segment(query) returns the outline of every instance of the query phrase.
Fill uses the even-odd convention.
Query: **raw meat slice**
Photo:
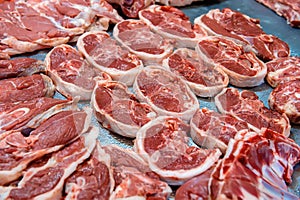
[[[266,61],[271,60],[278,57],[287,57],[290,53],[289,45],[275,36],[266,34],[262,29],[259,23],[259,20],[251,18],[237,11],[232,10],[228,8],[224,8],[221,12],[219,9],[214,9],[203,15],[195,19],[193,23],[203,27],[207,31],[209,35],[225,36],[233,39],[235,42],[240,43],[248,50],[253,50],[253,47],[258,57],[259,57]]]
[[[300,27],[300,6],[299,1],[295,0],[276,0],[278,1],[270,0],[255,0],[257,1],[268,7],[279,15],[284,17],[287,19],[287,23],[294,27]]]
[[[95,128],[90,128],[90,130],[75,141],[70,144],[62,149],[52,154],[48,161],[46,160],[44,165],[40,166],[34,166],[34,165],[25,171],[21,181],[20,181],[16,187],[6,188],[9,190],[1,194],[0,195],[0,199],[18,199],[23,200],[30,199],[34,200],[41,199],[60,199],[62,196],[62,192],[65,180],[75,171],[77,166],[89,157],[94,148],[96,144],[96,139],[98,135],[98,129],[94,127]]]
[[[77,50],[69,45],[63,44],[53,48],[46,56],[45,60],[47,69],[47,72],[52,79],[58,91],[65,96],[70,99],[79,96],[81,100],[90,100],[92,93],[97,81],[102,80],[111,80],[110,76],[96,68],[90,65],[81,55]]]
[[[155,32],[159,34],[165,38],[174,39],[176,42],[175,47],[186,47],[195,48],[196,45],[199,39],[207,35],[206,31],[199,26],[193,26],[189,20],[188,16],[187,16],[180,10],[174,7],[168,6],[153,5],[149,7],[140,11],[139,14],[139,18],[144,22]]]
[[[203,1],[201,0],[155,0],[155,2],[166,5],[171,6],[184,6],[192,4],[194,2]]]
[[[75,172],[66,179],[65,184],[65,193],[68,195],[63,199],[70,200],[76,200],[83,199],[81,200],[87,199],[85,200],[92,199],[109,199],[112,192],[114,188],[114,180],[112,175],[112,171],[110,168],[110,156],[104,152],[98,140],[96,147],[93,151],[89,159],[84,162],[78,166]]]
[[[144,103],[140,103],[133,94],[129,92],[128,88],[123,84],[119,82],[109,81],[107,82],[97,82],[91,100],[91,105],[94,110],[95,116],[102,126],[116,133],[126,137],[134,138],[137,132],[141,127],[152,119],[156,117],[156,114],[149,105]]]
[[[122,82],[129,86],[132,85],[137,74],[143,67],[142,61],[135,55],[130,53],[126,50],[117,44],[115,40],[111,38],[109,34],[101,31],[102,32],[88,32],[79,37],[77,43],[78,50],[83,54],[89,63],[100,70],[105,72],[111,76],[113,80]]]
[[[84,111],[61,111],[43,122],[40,126],[33,130],[25,132],[14,131],[2,133],[0,136],[0,185],[6,184],[18,178],[22,175],[22,170],[24,170],[30,162],[47,154],[58,150],[67,144],[73,141],[83,133],[86,132],[89,126],[91,118],[91,114]]]
[[[148,66],[141,71],[137,76],[133,88],[138,99],[149,104],[159,115],[165,115],[177,117],[181,118],[186,121],[189,121],[192,116],[196,111],[199,107],[199,103],[196,97],[182,79],[171,72],[167,71],[161,67],[155,66]]]
[[[143,61],[144,65],[147,65],[157,63],[161,63],[162,60],[170,54],[171,54],[173,50],[173,46],[170,40],[165,39],[158,34],[151,31],[149,26],[141,20],[136,20],[128,19],[130,20],[125,20],[116,24],[113,30],[113,35],[115,39],[132,53],[136,54]]]
[[[230,139],[235,137],[238,131],[245,129],[248,129],[248,124],[244,121],[238,119],[230,115],[226,114],[220,114],[214,111],[210,110],[206,108],[201,109],[197,110],[190,122],[191,130],[190,134],[194,142],[200,146],[205,147],[209,149],[218,148],[224,153],[226,152],[227,146]]]
[[[35,59],[29,58],[14,58],[16,59],[8,60],[0,60],[0,79],[11,78],[22,76],[28,76],[37,73],[41,72],[45,72],[46,68],[44,62]]]
[[[129,18],[136,18],[138,17],[138,13],[141,9],[142,10],[147,7],[155,1],[153,0],[117,0],[107,0],[107,2],[114,4],[116,4],[120,6],[123,14]]]
[[[262,131],[261,133],[251,132],[247,130],[240,131],[237,135],[235,140],[231,140],[228,146],[228,150],[225,156],[218,164],[213,173],[209,183],[209,190],[211,195],[211,199],[300,199],[293,194],[289,192],[285,181],[290,183],[293,170],[293,166],[297,164],[300,160],[300,148],[294,141],[276,132],[267,129]]]
[[[288,137],[290,134],[290,130],[291,128],[288,117],[284,114],[281,114],[275,111],[271,110],[264,106],[263,102],[259,100],[257,95],[253,91],[244,90],[240,92],[234,88],[226,88],[220,93],[215,97],[215,102],[216,106],[221,113],[230,114],[241,120],[242,120],[248,123],[249,128],[257,132],[260,132],[262,128],[268,128],[272,130],[282,134]]]
[[[300,79],[300,58],[298,57],[288,57],[284,58],[278,58],[273,60],[266,63],[268,69],[268,73],[266,79],[268,82],[272,87],[276,87],[281,81],[288,81],[298,79]]]
[[[52,97],[54,94],[55,90],[55,86],[54,86],[52,81],[49,77],[42,74],[34,74],[34,75],[23,77],[13,78],[0,80],[0,104],[5,103],[10,103],[20,101],[25,101],[40,97]]]
[[[218,160],[221,153],[219,149],[203,149],[192,146],[188,146],[188,139],[187,134],[189,131],[190,127],[178,118],[166,116],[161,116],[151,121],[142,127],[137,134],[137,136],[134,145],[136,152],[144,158],[144,160],[148,162],[150,169],[159,175],[161,179],[166,181],[171,185],[179,185],[191,178],[202,173],[207,170]]]
[[[286,114],[286,115],[292,123],[299,124],[300,124],[300,80],[293,80],[295,81],[290,81],[282,82],[272,91],[268,99],[270,108],[276,110],[277,112]]]
[[[190,49],[184,48],[179,48],[171,55],[163,61],[163,66],[170,70],[172,72],[182,77],[190,88],[197,96],[204,97],[213,97],[228,85],[229,79],[226,73],[218,67],[215,66],[208,63],[204,63],[204,60],[199,60],[196,52]]]
[[[265,64],[259,59],[256,56],[253,52],[245,52],[242,46],[238,44],[226,37],[211,36],[199,40],[196,49],[200,59],[202,59],[207,62],[212,63],[221,67],[224,72],[229,76],[229,82],[233,85],[240,87],[250,87],[257,86],[264,82],[264,78],[267,73],[267,68]]]

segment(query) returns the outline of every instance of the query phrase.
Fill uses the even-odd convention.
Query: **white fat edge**
[[[23,108],[19,108],[15,110],[12,110],[14,111],[7,113],[9,112],[4,112],[0,114],[0,129],[1,131],[1,127],[9,125],[15,122],[16,121],[18,121],[18,118],[15,118],[5,124],[3,124],[3,122],[5,118],[13,116],[16,113],[21,112],[23,113],[21,117],[22,117],[29,113],[30,111],[30,109],[26,107],[21,107]]]

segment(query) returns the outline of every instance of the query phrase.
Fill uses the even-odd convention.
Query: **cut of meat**
[[[12,187],[4,193],[0,194],[0,199],[14,199],[25,200],[30,199],[34,200],[41,199],[49,200],[54,199],[60,199],[62,196],[62,192],[65,180],[75,171],[77,166],[89,157],[94,148],[96,144],[96,139],[98,135],[98,129],[94,127],[95,128],[90,128],[89,132],[84,134],[78,139],[72,143],[57,152],[53,153],[49,159],[44,161],[46,164],[39,166],[34,166],[30,167],[25,171],[21,181],[20,181],[16,187]]]
[[[156,114],[149,105],[144,103],[140,103],[133,94],[129,92],[127,87],[119,82],[107,81],[109,82],[98,82],[92,95],[91,104],[97,119],[102,125],[104,127],[116,133],[126,137],[134,138],[137,132],[141,127],[152,119],[156,117]]]
[[[286,114],[289,119],[292,123],[299,124],[300,124],[300,80],[295,80],[293,81],[281,82],[271,93],[269,97],[269,104],[270,108],[282,113]]]
[[[155,2],[166,5],[173,6],[184,6],[192,4],[194,2],[203,1],[201,0],[155,0]]]
[[[225,36],[231,38],[236,42],[241,43],[248,51],[251,45],[256,52],[259,57],[266,61],[271,60],[278,57],[285,57],[289,56],[290,52],[288,44],[281,40],[275,36],[265,34],[259,24],[259,20],[251,18],[237,11],[232,10],[228,8],[226,8],[221,11],[217,9],[210,10],[207,14],[202,15],[194,20],[194,23],[204,28],[210,35]]]
[[[169,6],[165,6],[153,5],[139,12],[139,18],[144,22],[155,32],[161,35],[165,38],[174,39],[176,42],[175,47],[186,47],[195,48],[195,47],[200,37],[208,36],[207,35],[206,31],[199,26],[193,26],[189,20],[188,16],[187,16],[180,10],[176,8]]]
[[[101,31],[102,32],[88,32],[79,37],[77,43],[78,50],[83,54],[89,63],[100,70],[105,72],[111,76],[113,80],[122,82],[129,86],[132,85],[137,74],[143,67],[142,61],[135,55],[130,53],[126,50],[117,44],[115,40],[111,38],[109,34]]]
[[[11,78],[22,76],[28,76],[34,74],[34,73],[45,72],[46,68],[44,62],[35,59],[29,58],[15,58],[17,59],[9,60],[0,60],[0,79]]]
[[[49,77],[42,74],[34,74],[34,75],[23,77],[13,78],[0,80],[0,104],[5,103],[10,103],[20,101],[25,101],[40,97],[52,97],[54,94],[55,90],[55,86],[54,86],[52,81]]]
[[[299,1],[295,0],[276,0],[278,1],[270,0],[255,0],[263,4],[268,7],[272,10],[276,12],[277,14],[286,18],[288,23],[289,24],[294,27],[300,27],[300,6]]]
[[[213,97],[228,85],[229,79],[226,73],[220,68],[210,64],[198,59],[197,53],[193,50],[184,48],[179,48],[171,55],[163,61],[163,66],[170,70],[172,72],[182,77],[189,86],[192,91],[198,96],[203,97]]]
[[[229,81],[231,84],[240,87],[250,87],[257,86],[264,82],[264,78],[267,73],[267,68],[265,64],[259,59],[256,56],[253,52],[245,52],[242,46],[238,44],[226,37],[211,36],[202,39],[201,38],[196,47],[196,50],[200,58],[207,62],[212,63],[221,67],[223,71],[228,74],[230,80]]]
[[[133,86],[136,95],[139,100],[146,102],[160,115],[165,115],[177,117],[181,118],[186,121],[189,121],[192,116],[196,111],[199,107],[199,103],[196,97],[182,79],[171,72],[157,66],[148,66],[141,71],[138,75]]]
[[[246,130],[240,131],[237,135],[235,140],[231,140],[228,146],[228,150],[225,156],[218,164],[213,173],[209,183],[209,190],[211,195],[211,199],[284,199],[300,199],[293,194],[289,192],[285,181],[290,184],[293,168],[300,160],[300,148],[294,141],[276,132],[266,129],[259,134],[255,132],[249,132]]]
[[[155,1],[153,0],[107,0],[107,2],[114,4],[118,4],[121,8],[123,14],[129,18],[136,18],[138,17],[138,13],[141,9],[142,10],[147,7]]]
[[[148,163],[150,168],[161,177],[161,179],[166,181],[172,185],[179,185],[191,178],[204,172],[207,170],[218,160],[221,153],[218,149],[203,149],[192,146],[188,146],[188,139],[187,134],[189,131],[189,126],[178,118],[166,116],[161,116],[151,121],[142,127],[137,134],[134,146],[136,152],[144,158]]]
[[[7,184],[21,176],[22,171],[27,167],[28,163],[49,153],[56,151],[65,145],[73,141],[83,133],[87,131],[91,120],[91,114],[84,111],[62,111],[46,120],[37,128],[28,133],[29,132],[22,132],[14,131],[2,133],[0,136],[0,185]]]
[[[284,114],[281,114],[276,111],[271,110],[264,106],[263,102],[259,100],[257,95],[253,91],[244,90],[241,92],[234,88],[226,88],[220,93],[215,97],[215,103],[219,111],[222,113],[230,114],[241,120],[242,120],[248,123],[249,128],[257,132],[260,132],[262,128],[268,128],[272,130],[282,134],[288,137],[290,133],[290,128],[291,128],[288,117]]]
[[[276,87],[281,81],[288,81],[298,79],[300,79],[300,58],[298,57],[288,57],[284,58],[278,58],[273,60],[266,63],[268,69],[268,73],[266,79],[268,82],[272,87]]]
[[[111,80],[110,76],[96,68],[90,65],[81,55],[77,50],[69,45],[63,44],[52,49],[47,55],[45,60],[47,69],[47,73],[49,74],[53,81],[56,86],[57,91],[58,91],[66,97],[71,99],[79,95],[80,100],[90,100],[92,92],[95,86],[96,81],[105,80]]]
[[[110,167],[110,157],[101,147],[99,142],[97,142],[97,146],[92,153],[89,159],[77,167],[76,171],[65,181],[65,193],[68,195],[63,199],[70,200],[86,200],[91,199],[108,200],[114,188],[114,181]]]
[[[194,142],[200,146],[203,146],[210,149],[218,148],[224,153],[226,152],[227,146],[230,139],[235,137],[238,131],[249,128],[246,122],[238,119],[230,115],[226,114],[220,114],[214,111],[210,110],[206,108],[202,108],[197,111],[191,120],[190,124],[191,128],[191,132],[190,134]]]
[[[164,38],[158,34],[151,31],[149,26],[141,20],[134,20],[125,20],[116,24],[113,30],[113,35],[115,39],[132,53],[136,54],[139,58],[143,60],[144,65],[159,63],[167,56],[172,53],[173,49],[173,45],[172,45],[170,40]]]

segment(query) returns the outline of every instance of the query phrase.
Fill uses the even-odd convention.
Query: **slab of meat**
[[[206,63],[203,61],[198,59],[197,53],[193,50],[185,48],[179,48],[171,55],[163,61],[163,66],[170,70],[172,72],[182,77],[189,86],[192,91],[198,96],[203,97],[213,97],[228,85],[229,79],[226,73],[219,67]]]
[[[203,0],[155,0],[155,2],[166,5],[171,6],[184,6],[192,4],[194,2],[201,1]]]
[[[144,22],[155,32],[161,35],[165,38],[174,39],[176,42],[175,47],[186,47],[195,48],[196,45],[199,39],[207,35],[206,31],[199,26],[193,26],[189,20],[189,17],[185,15],[182,11],[174,7],[166,6],[153,5],[139,12],[139,18]]]
[[[239,45],[230,39],[225,37],[211,36],[200,40],[196,46],[196,50],[199,56],[199,58],[204,60],[204,61],[212,63],[221,67],[221,68],[229,77],[229,82],[233,85],[240,87],[250,87],[257,86],[264,82],[264,78],[267,73],[267,68],[265,64],[259,59],[256,56],[253,52],[246,52],[241,45]]]
[[[186,121],[189,121],[192,116],[196,111],[199,107],[199,103],[196,97],[182,79],[171,72],[167,71],[161,67],[155,66],[148,66],[141,71],[138,75],[133,86],[136,95],[139,100],[146,102],[160,115],[165,115],[177,117],[181,118]]]
[[[127,87],[119,82],[109,81],[107,82],[98,82],[92,95],[91,104],[97,119],[102,125],[104,127],[116,133],[126,137],[134,138],[137,132],[141,127],[152,119],[157,115],[149,105],[144,103],[140,103],[132,93],[130,93]]]
[[[34,75],[23,77],[13,78],[0,80],[0,104],[5,103],[10,103],[20,101],[25,101],[40,97],[51,97],[53,96],[55,91],[55,87],[52,81],[49,77],[42,74],[34,74]]]
[[[130,149],[124,149],[115,145],[109,145],[103,147],[106,152],[110,155],[111,159],[111,166],[113,171],[116,187],[112,195],[111,199],[150,199],[167,200],[167,199],[172,191],[168,184],[164,182],[159,180],[159,176],[153,172],[151,170],[146,162],[136,153]]]
[[[112,171],[110,167],[110,157],[101,147],[98,141],[96,147],[93,151],[90,157],[83,163],[79,165],[74,173],[66,179],[65,184],[65,189],[66,197],[63,199],[70,200],[80,200],[97,199],[104,200],[109,199],[112,192],[114,188],[114,180],[112,175]]]
[[[153,120],[142,127],[137,134],[134,146],[136,152],[144,158],[148,163],[150,168],[161,177],[161,179],[166,181],[172,185],[179,185],[191,178],[202,173],[208,169],[218,160],[221,153],[218,149],[203,149],[192,146],[188,146],[188,139],[187,135],[190,128],[187,124],[178,118],[166,116],[162,116]]]
[[[248,123],[249,128],[255,131],[260,132],[262,128],[268,128],[272,130],[282,134],[288,137],[290,133],[290,128],[291,128],[288,117],[284,114],[281,114],[276,111],[271,110],[264,106],[263,102],[259,100],[257,95],[253,91],[244,90],[240,92],[234,88],[225,89],[215,97],[215,103],[219,111],[222,113],[230,114],[241,120],[242,120]]]
[[[212,178],[209,183],[209,190],[211,195],[211,199],[284,199],[300,199],[293,194],[289,192],[285,181],[290,184],[293,168],[300,160],[300,148],[294,141],[276,132],[269,130],[263,130],[260,134],[243,130],[238,133],[235,140],[230,141],[228,149],[224,158],[219,162],[212,175]]]
[[[113,30],[113,35],[115,39],[132,53],[136,54],[139,58],[143,60],[144,65],[156,63],[160,63],[165,57],[172,53],[173,49],[173,45],[172,45],[170,40],[164,38],[158,34],[151,31],[149,26],[141,20],[136,20],[128,19],[130,20],[125,20],[116,24]]]
[[[98,135],[98,129],[94,127],[95,128],[90,128],[90,130],[75,141],[62,149],[52,154],[51,157],[42,161],[37,161],[40,165],[32,165],[23,173],[23,177],[16,187],[12,187],[6,188],[5,192],[0,192],[0,199],[14,199],[25,200],[30,199],[34,200],[41,199],[49,200],[55,199],[59,199],[62,197],[62,193],[65,180],[75,171],[77,166],[89,157],[94,148],[96,144],[96,139]]]
[[[296,124],[300,124],[300,80],[293,80],[295,81],[290,81],[282,82],[272,91],[268,99],[270,108],[275,110],[279,112],[279,113],[286,114],[290,121],[291,122]]]
[[[43,122],[40,126],[33,130],[23,132],[15,131],[5,132],[0,135],[0,185],[6,184],[18,178],[22,175],[22,170],[24,170],[30,162],[45,155],[61,148],[65,145],[73,141],[88,129],[90,122],[91,114],[84,111],[61,111]]]
[[[144,9],[150,5],[150,4],[154,3],[154,0],[107,0],[107,2],[114,4],[116,4],[120,6],[123,14],[129,18],[138,18],[138,13],[139,11]]]
[[[295,0],[275,0],[277,1],[271,0],[255,0],[257,1],[268,7],[272,10],[276,12],[279,16],[282,16],[286,18],[287,19],[287,23],[294,27],[300,27],[300,6],[299,1]]]
[[[113,80],[122,82],[129,86],[132,85],[137,74],[143,67],[142,61],[135,55],[131,53],[126,49],[122,48],[121,46],[116,43],[116,40],[112,39],[108,33],[100,31],[102,32],[88,32],[79,37],[77,43],[78,50],[83,54],[89,63],[100,70],[105,72],[111,76]]]
[[[190,122],[191,130],[190,134],[194,142],[200,146],[205,147],[209,149],[218,148],[224,153],[226,152],[227,146],[230,139],[235,137],[238,131],[245,129],[248,129],[248,124],[244,121],[238,119],[228,114],[220,114],[212,110],[205,108],[197,110]]]
[[[0,79],[11,78],[22,76],[28,76],[37,73],[41,72],[45,72],[46,68],[44,62],[35,59],[29,58],[14,58],[16,59],[6,60],[0,60]]]
[[[79,96],[81,100],[90,100],[92,92],[95,86],[96,81],[103,80],[111,80],[110,76],[96,68],[90,65],[81,55],[76,49],[69,45],[63,44],[54,48],[46,55],[45,62],[46,62],[47,72],[52,79],[58,91],[65,96],[70,99]]]
[[[285,57],[289,56],[290,52],[288,44],[281,40],[275,36],[266,34],[262,29],[259,23],[259,20],[251,18],[237,11],[232,10],[228,8],[222,10],[216,9],[211,10],[207,13],[195,19],[193,23],[203,27],[207,31],[209,35],[225,36],[230,38],[241,44],[248,50],[253,48],[259,57],[266,61],[271,60],[278,57]]]
[[[268,69],[268,73],[266,79],[268,82],[272,87],[276,87],[281,81],[288,81],[298,79],[300,79],[300,58],[298,57],[288,57],[284,58],[278,58],[273,60],[266,63]]]

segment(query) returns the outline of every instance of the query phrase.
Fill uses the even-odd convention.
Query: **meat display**
[[[129,53],[127,49],[122,48],[121,46],[116,43],[116,40],[112,39],[108,33],[100,31],[102,32],[88,32],[79,37],[77,43],[78,50],[83,54],[89,63],[100,70],[105,72],[111,76],[113,80],[122,82],[129,86],[132,85],[137,74],[143,67],[143,63],[135,54]]]
[[[159,115],[165,115],[177,117],[181,118],[186,121],[189,121],[192,116],[200,106],[196,97],[182,79],[171,72],[167,71],[161,67],[155,66],[148,66],[141,71],[137,76],[133,88],[138,99],[149,104],[155,112],[156,111]]]
[[[131,1],[125,0],[107,0],[107,2],[114,4],[116,4],[120,6],[123,14],[127,17],[130,18],[136,18],[138,17],[138,13],[139,11],[144,9],[149,6],[149,5],[153,3],[153,0],[129,0]]]
[[[140,20],[136,20],[128,19],[130,20],[125,20],[116,24],[113,30],[113,35],[115,39],[132,53],[136,54],[143,61],[144,65],[159,63],[173,51],[173,46],[170,40],[164,38],[158,34],[151,31],[150,27],[147,24]]]
[[[288,23],[289,24],[294,27],[300,27],[300,6],[298,1],[292,0],[276,0],[278,1],[270,0],[255,0],[257,1],[268,7],[275,12],[280,16],[282,16],[286,18]]]
[[[152,119],[157,115],[148,104],[140,103],[132,93],[130,93],[127,87],[119,82],[107,81],[109,82],[98,82],[92,95],[91,104],[94,111],[95,116],[102,126],[116,133],[126,137],[134,138],[137,132],[141,127]]]
[[[190,88],[197,96],[204,97],[213,97],[229,84],[229,79],[226,73],[218,67],[210,64],[206,63],[200,59],[198,57],[197,53],[193,50],[185,48],[179,48],[171,55],[163,61],[163,66],[165,67],[177,75],[182,77]]]
[[[90,65],[81,55],[76,49],[69,45],[63,44],[53,48],[46,56],[45,61],[47,69],[47,72],[53,81],[56,86],[56,90],[68,98],[71,99],[79,95],[80,100],[90,100],[92,93],[97,81],[104,80],[111,80],[110,76],[96,68]]]
[[[281,114],[276,111],[271,110],[264,106],[263,102],[259,100],[257,95],[253,91],[244,90],[240,92],[234,88],[226,88],[220,93],[215,97],[215,102],[216,106],[221,113],[230,114],[237,118],[237,119],[242,120],[248,123],[249,128],[257,132],[261,132],[261,128],[268,128],[272,130],[282,134],[288,137],[290,134],[290,128],[291,128],[288,117],[284,114]]]
[[[54,94],[55,90],[55,86],[54,86],[52,81],[49,77],[42,74],[34,74],[34,75],[23,77],[13,78],[0,80],[0,91],[2,91],[0,94],[0,104],[7,103],[9,103],[21,101],[25,101],[40,97],[52,97]]]
[[[195,48],[196,45],[199,39],[207,35],[206,31],[199,26],[193,26],[190,21],[188,17],[184,13],[184,12],[176,8],[169,6],[165,6],[153,5],[139,12],[139,18],[144,22],[155,32],[159,34],[165,38],[174,39],[176,42],[175,47],[186,47]]]
[[[298,79],[300,79],[300,58],[298,57],[288,57],[284,58],[278,58],[273,60],[266,63],[268,69],[268,73],[266,79],[268,82],[272,87],[276,87],[281,81],[288,81]]]
[[[224,36],[231,38],[237,42],[242,44],[248,50],[252,46],[259,57],[266,61],[274,59],[278,57],[285,57],[289,56],[290,52],[288,44],[281,40],[275,36],[266,34],[262,29],[259,23],[259,20],[251,18],[248,16],[237,11],[231,10],[230,8],[226,8],[222,10],[216,9],[210,10],[208,13],[196,18],[194,21],[194,23],[202,27],[207,31],[209,35]]]
[[[218,149],[203,149],[193,146],[188,146],[188,139],[187,135],[190,129],[188,125],[178,118],[166,116],[161,116],[151,121],[142,127],[137,134],[136,139],[134,144],[134,148],[139,155],[143,157],[146,162],[148,162],[150,169],[156,173],[164,180],[171,185],[179,185],[191,178],[204,172],[212,166],[218,160],[221,153]]]
[[[199,56],[199,58],[207,62],[212,63],[220,67],[229,77],[229,82],[233,85],[240,87],[250,87],[257,86],[264,82],[264,78],[267,73],[267,68],[265,64],[259,59],[256,56],[253,52],[246,52],[241,45],[239,45],[233,41],[228,38],[222,37],[213,36],[200,39],[196,47],[196,50]]]
[[[293,81],[281,82],[271,93],[269,97],[269,104],[270,108],[275,110],[283,114],[284,112],[291,122],[296,124],[300,124],[300,80],[295,80]]]
[[[205,108],[197,110],[190,122],[191,130],[190,135],[194,142],[200,146],[205,147],[209,149],[218,148],[224,153],[225,153],[230,139],[234,138],[237,133],[241,130],[245,129],[249,129],[247,123],[232,116],[228,114],[221,114],[212,110]]]

